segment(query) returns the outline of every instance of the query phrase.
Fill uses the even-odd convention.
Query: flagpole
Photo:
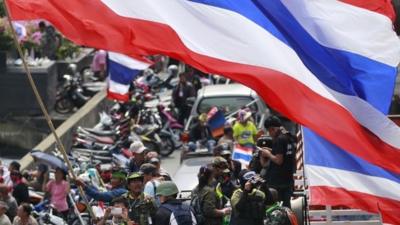
[[[305,158],[304,145],[303,126],[300,126],[299,133],[301,138],[297,137],[298,139],[298,144],[301,140],[303,152],[302,156],[303,170],[302,172],[303,176],[304,193],[305,207],[304,217],[305,221],[306,219],[305,224],[309,225],[310,223],[309,211],[308,198],[307,200],[308,194],[306,188],[307,184],[306,182],[305,163]]]
[[[3,3],[4,4],[6,17],[8,18],[8,22],[11,29],[12,36],[16,47],[21,58],[24,69],[27,75],[28,80],[33,91],[36,99],[39,105],[47,123],[51,131],[55,138],[56,144],[62,155],[64,159],[67,164],[69,170],[72,175],[73,179],[77,180],[77,178],[73,171],[72,165],[68,158],[65,148],[56,132],[54,125],[51,119],[40,95],[37,88],[23,54],[23,52],[19,42],[17,38],[16,32],[13,26],[8,5],[6,0],[4,0]],[[78,189],[87,207],[86,207],[91,217],[94,219],[94,214],[90,206],[82,187],[78,185]]]

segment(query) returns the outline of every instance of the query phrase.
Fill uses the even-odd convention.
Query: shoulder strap
[[[167,203],[163,204],[160,206],[168,210],[173,213],[176,209],[176,207],[170,204]]]
[[[176,205],[174,205],[167,203],[164,204],[162,204],[161,207],[163,207],[172,212],[172,213],[176,211],[177,210],[181,209],[185,211],[190,211],[191,207],[184,204]]]
[[[156,188],[157,190],[156,184],[153,180],[149,181],[151,182],[153,186],[154,196],[156,196]]]

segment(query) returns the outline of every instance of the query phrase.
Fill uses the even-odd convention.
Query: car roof
[[[256,95],[256,93],[252,90],[244,85],[235,83],[236,84],[229,84],[213,85],[205,86],[204,88],[200,89],[200,95],[204,97],[223,96],[247,96]]]
[[[184,160],[178,169],[173,177],[173,181],[175,182],[177,186],[180,191],[190,191],[194,189],[198,183],[198,181],[197,174],[201,166],[206,165],[212,162],[213,158],[214,157],[206,156],[208,157],[203,157],[191,158]]]

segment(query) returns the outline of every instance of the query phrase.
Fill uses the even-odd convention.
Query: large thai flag
[[[125,102],[129,101],[129,90],[130,84],[142,70],[146,69],[151,65],[147,63],[118,53],[110,52],[108,54],[108,63],[107,67],[109,76],[108,78],[108,82],[107,97],[111,99],[120,101]]]
[[[395,176],[400,175],[400,129],[372,104],[369,99],[385,99],[392,94],[397,65],[400,60],[400,42],[392,28],[393,10],[388,0],[243,0],[91,0],[86,1],[76,0],[63,1],[43,0],[7,0],[13,19],[30,19],[43,18],[49,21],[68,37],[76,43],[131,55],[165,54],[184,61],[206,72],[225,75],[252,88],[272,107],[289,118],[305,126],[349,153]],[[400,223],[397,219],[389,216],[391,206],[398,206],[400,192],[391,191],[384,199],[390,202],[389,208],[380,207],[385,222]],[[384,185],[373,187],[369,192],[379,200],[387,189]],[[364,205],[372,212],[378,211],[369,199]],[[366,182],[361,185],[371,188],[370,183]],[[396,181],[391,188],[400,187]],[[386,87],[381,90],[376,85]],[[361,84],[367,82],[367,87]]]

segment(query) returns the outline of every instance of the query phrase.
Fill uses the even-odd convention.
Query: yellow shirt
[[[257,134],[257,130],[256,127],[253,122],[249,121],[246,124],[246,125],[241,124],[240,122],[236,122],[234,126],[233,127],[233,135],[234,137],[240,145],[251,144],[255,145],[255,141],[253,137]]]

